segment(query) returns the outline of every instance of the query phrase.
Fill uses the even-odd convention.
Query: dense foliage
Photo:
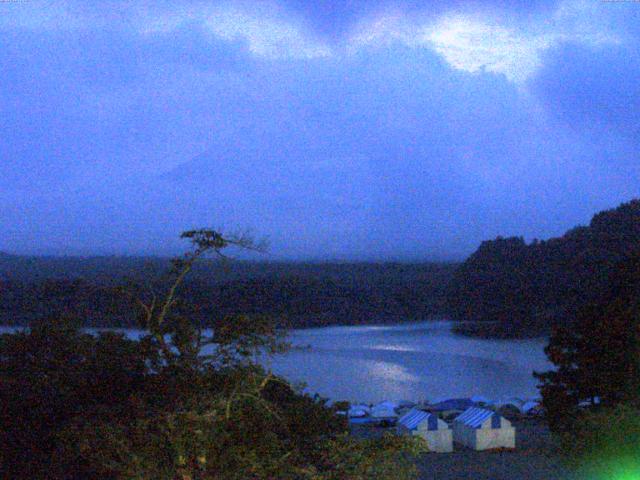
[[[76,325],[68,321],[53,319],[33,324],[30,331],[0,336],[0,463],[4,478],[45,478],[44,474],[52,462],[52,454],[58,442],[56,437],[68,423],[81,413],[101,408],[117,416],[127,410],[122,408],[131,396],[144,388],[146,370],[144,353],[138,344],[113,333],[106,333],[96,337],[81,333]]]
[[[566,459],[572,466],[580,470],[583,478],[621,479],[636,478],[640,471],[640,405],[626,404],[621,404],[617,406],[583,413],[580,422],[575,424],[572,430],[561,435],[563,452]]]
[[[404,321],[408,319],[421,319],[443,314],[446,288],[455,268],[455,264],[407,264],[391,263],[329,264],[231,262],[227,264],[205,258],[190,274],[183,284],[181,297],[189,301],[175,306],[200,324],[232,315],[267,315],[289,326],[296,327]],[[122,284],[124,278],[134,278],[138,284],[158,276],[168,265],[168,260],[148,258],[76,258],[16,257],[0,255],[0,324],[24,325],[50,312],[65,313],[82,318],[85,326],[136,326],[136,319],[131,314],[130,305],[114,288]]]
[[[174,309],[182,282],[200,257],[209,251],[219,255],[229,244],[251,249],[252,243],[246,238],[226,238],[213,231],[193,231],[182,235],[193,242],[194,250],[174,261],[167,282],[152,288],[124,292],[137,310],[136,318],[147,333],[137,342],[113,333],[85,334],[70,320],[56,318],[32,324],[29,330],[0,337],[0,471],[3,478],[107,480],[111,479],[186,480],[302,479],[316,480],[413,479],[416,469],[408,456],[423,447],[417,440],[390,436],[377,440],[356,440],[347,434],[346,422],[321,398],[296,391],[284,380],[264,370],[254,361],[260,353],[277,353],[287,348],[276,326],[264,317],[227,316],[216,324],[209,338],[181,311]]]
[[[555,366],[554,370],[536,375],[541,381],[540,389],[550,425],[556,431],[570,431],[580,424],[583,407],[609,409],[625,402],[630,402],[640,399],[640,256],[636,256],[620,265],[612,279],[607,293],[597,302],[584,307],[570,327],[556,327],[545,352]]]
[[[620,263],[626,261],[640,250],[640,200],[633,200],[612,210],[601,212],[594,216],[589,226],[574,228],[561,237],[527,244],[521,237],[504,238],[483,242],[479,249],[462,264],[455,274],[447,295],[448,310],[455,319],[485,321],[484,327],[471,327],[470,333],[483,334],[490,336],[515,336],[548,333],[553,326],[566,325],[578,317],[578,312],[584,305],[596,302],[607,292],[610,280]]]

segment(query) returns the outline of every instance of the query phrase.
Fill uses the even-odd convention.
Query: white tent
[[[397,418],[398,416],[396,411],[398,404],[394,402],[385,401],[373,406],[370,413],[372,417],[377,418]]]
[[[508,420],[497,413],[492,411],[475,407],[468,409],[455,419],[453,423],[453,435],[454,441],[475,450],[482,450],[502,448],[515,448],[515,429]]]
[[[371,410],[369,406],[365,405],[352,405],[349,409],[348,413],[348,417],[351,418],[357,418],[364,417],[368,415],[369,415]]]
[[[442,453],[453,452],[453,440],[452,431],[446,423],[433,414],[417,409],[412,409],[404,415],[398,420],[397,429],[399,433],[417,435],[423,438],[426,442],[430,451]]]

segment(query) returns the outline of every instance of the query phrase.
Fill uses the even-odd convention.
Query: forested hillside
[[[230,315],[243,314],[272,316],[293,327],[391,322],[448,315],[451,319],[476,322],[457,327],[461,333],[498,337],[528,336],[548,333],[553,325],[567,325],[584,305],[596,302],[606,291],[613,274],[635,253],[640,252],[640,200],[633,200],[614,209],[595,214],[589,225],[574,228],[561,237],[527,244],[520,236],[485,241],[463,264],[419,263],[279,263],[206,261],[197,267],[182,288],[180,309],[204,323]],[[0,324],[26,324],[37,318],[66,314],[83,319],[87,326],[136,326],[136,320],[130,299],[116,291],[116,287],[138,285],[156,277],[154,288],[162,288],[162,274],[171,265],[167,258],[116,257],[28,257],[0,254]]]
[[[203,261],[192,273],[179,292],[182,301],[178,308],[204,323],[230,315],[243,314],[272,316],[293,327],[390,322],[425,318],[443,314],[446,288],[456,268],[456,264],[348,263],[276,263]],[[93,257],[89,258],[65,257],[23,257],[0,254],[0,324],[26,324],[37,318],[66,313],[83,320],[86,326],[136,326],[136,320],[130,299],[116,291],[116,287],[130,285],[141,295],[148,294],[147,288],[138,288],[150,278],[158,279],[153,288],[162,290],[162,274],[169,266],[169,259],[157,258]]]
[[[459,320],[476,320],[490,323],[464,327],[464,332],[489,336],[512,336],[531,335],[548,332],[552,326],[570,322],[582,306],[596,302],[606,291],[613,273],[624,265],[640,248],[640,200],[633,200],[616,208],[595,214],[589,225],[574,228],[561,237],[527,244],[522,238],[514,237],[485,241],[460,267],[455,274],[447,295],[447,308],[453,318]]]

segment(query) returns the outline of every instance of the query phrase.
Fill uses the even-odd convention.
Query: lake
[[[456,335],[451,330],[453,323],[446,321],[429,321],[396,325],[327,327],[292,331],[290,341],[296,345],[311,347],[307,349],[297,349],[285,355],[271,359],[268,364],[274,371],[294,382],[305,382],[308,390],[336,400],[346,400],[370,403],[387,400],[435,401],[448,398],[482,395],[494,400],[513,396],[523,398],[538,396],[532,370],[548,370],[551,366],[543,352],[547,339],[507,340],[484,340]],[[136,331],[126,331],[132,338],[140,334]],[[0,327],[0,331],[9,331],[7,327]]]
[[[406,399],[415,401],[426,400],[434,401],[448,398],[481,395],[494,399],[513,396],[522,397],[537,397],[536,381],[532,375],[532,370],[548,370],[551,366],[543,351],[547,339],[509,340],[483,340],[456,335],[451,331],[452,323],[444,320],[388,326],[331,327],[294,331],[290,338],[293,343],[312,346],[308,351],[295,351],[272,361],[273,370],[292,380],[306,381],[309,390],[334,399],[369,402]]]

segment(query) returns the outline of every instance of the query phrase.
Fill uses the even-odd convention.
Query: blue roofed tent
[[[463,411],[476,405],[471,399],[467,398],[458,398],[456,399],[450,399],[439,402],[430,406],[430,411],[440,412],[446,414],[447,412],[458,411]]]
[[[492,411],[475,407],[471,407],[473,408],[468,408],[465,412],[455,419],[456,422],[461,422],[473,428],[481,428],[482,423],[486,421],[490,417],[494,423],[496,418],[500,417]]]
[[[507,419],[495,412],[477,407],[471,407],[456,418],[453,423],[453,435],[454,441],[475,450],[481,450],[503,448],[515,448],[515,429]]]
[[[410,434],[420,436],[425,440],[430,451],[442,453],[453,452],[453,439],[452,432],[448,425],[434,414],[414,408],[398,419],[397,428],[398,432],[402,434]]]

